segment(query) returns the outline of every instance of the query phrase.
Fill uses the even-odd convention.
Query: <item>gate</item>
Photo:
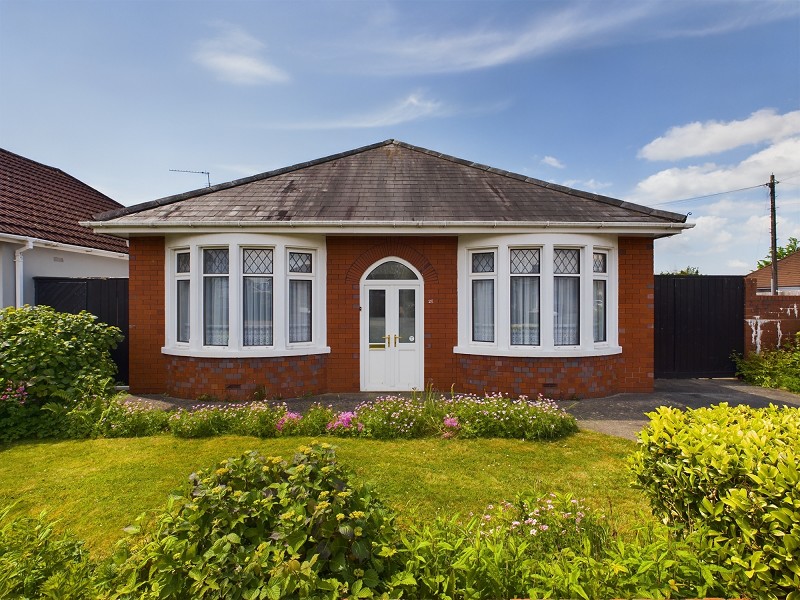
[[[696,378],[731,377],[735,375],[736,367],[731,357],[733,353],[744,353],[744,278],[740,276],[704,276],[656,275],[654,293],[655,378]]]
[[[125,338],[111,352],[111,356],[118,368],[116,379],[126,384],[128,380],[128,361],[129,353],[128,332],[128,278],[80,278],[34,277],[35,287],[35,304],[52,306],[56,311],[76,314],[83,309],[97,316],[100,321],[120,328]]]

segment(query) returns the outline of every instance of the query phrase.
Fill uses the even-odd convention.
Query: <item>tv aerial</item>
[[[202,174],[206,175],[207,179],[207,187],[211,187],[210,180],[210,172],[206,171],[178,170],[180,169],[169,169],[169,171],[174,172],[190,173],[197,174]]]

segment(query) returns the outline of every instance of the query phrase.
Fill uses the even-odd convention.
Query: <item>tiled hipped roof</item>
[[[93,214],[120,208],[122,205],[80,181],[58,169],[41,164],[0,148],[0,234],[5,233],[73,245],[116,252],[129,253],[125,240],[93,232],[79,225],[79,221],[90,219]]]
[[[796,288],[800,287],[800,251],[797,251],[777,261],[778,275],[778,285],[779,289],[789,287]],[[770,289],[772,278],[772,266],[768,265],[749,274],[745,277],[757,279],[757,289]]]
[[[516,222],[589,223],[685,223],[685,216],[572,189],[460,159],[394,140],[387,141],[305,163],[99,215],[98,220],[133,226],[141,223],[170,225],[214,223],[263,224],[278,222],[306,223],[369,222],[391,222],[413,224],[428,222],[479,222],[512,224]]]

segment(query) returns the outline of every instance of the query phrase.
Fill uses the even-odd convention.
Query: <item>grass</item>
[[[623,534],[652,519],[644,496],[630,488],[625,458],[635,447],[635,443],[586,430],[562,440],[545,443],[495,439],[473,440],[430,439],[386,442],[358,439],[330,439],[337,447],[339,460],[353,470],[357,478],[376,487],[381,497],[401,514],[401,523],[433,517],[438,512],[468,514],[526,491],[570,493],[609,515],[612,525]],[[170,491],[184,488],[189,474],[251,449],[270,455],[290,457],[298,446],[310,442],[310,438],[287,437],[269,440],[233,436],[188,440],[165,435],[146,438],[109,439],[51,442],[28,442],[5,446],[0,453],[0,505],[16,502],[15,513],[38,514],[42,509],[85,542],[98,558],[107,555],[126,527],[142,512],[161,510]]]

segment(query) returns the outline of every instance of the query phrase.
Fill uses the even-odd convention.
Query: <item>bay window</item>
[[[216,357],[239,356],[279,356],[327,353],[324,301],[325,295],[324,269],[325,237],[308,235],[264,235],[255,233],[225,234],[175,235],[166,239],[167,255],[170,266],[166,290],[167,322],[163,352],[167,354]]]
[[[616,237],[612,235],[546,232],[462,236],[459,240],[459,321],[457,353],[505,356],[587,356],[619,353],[616,306]]]

